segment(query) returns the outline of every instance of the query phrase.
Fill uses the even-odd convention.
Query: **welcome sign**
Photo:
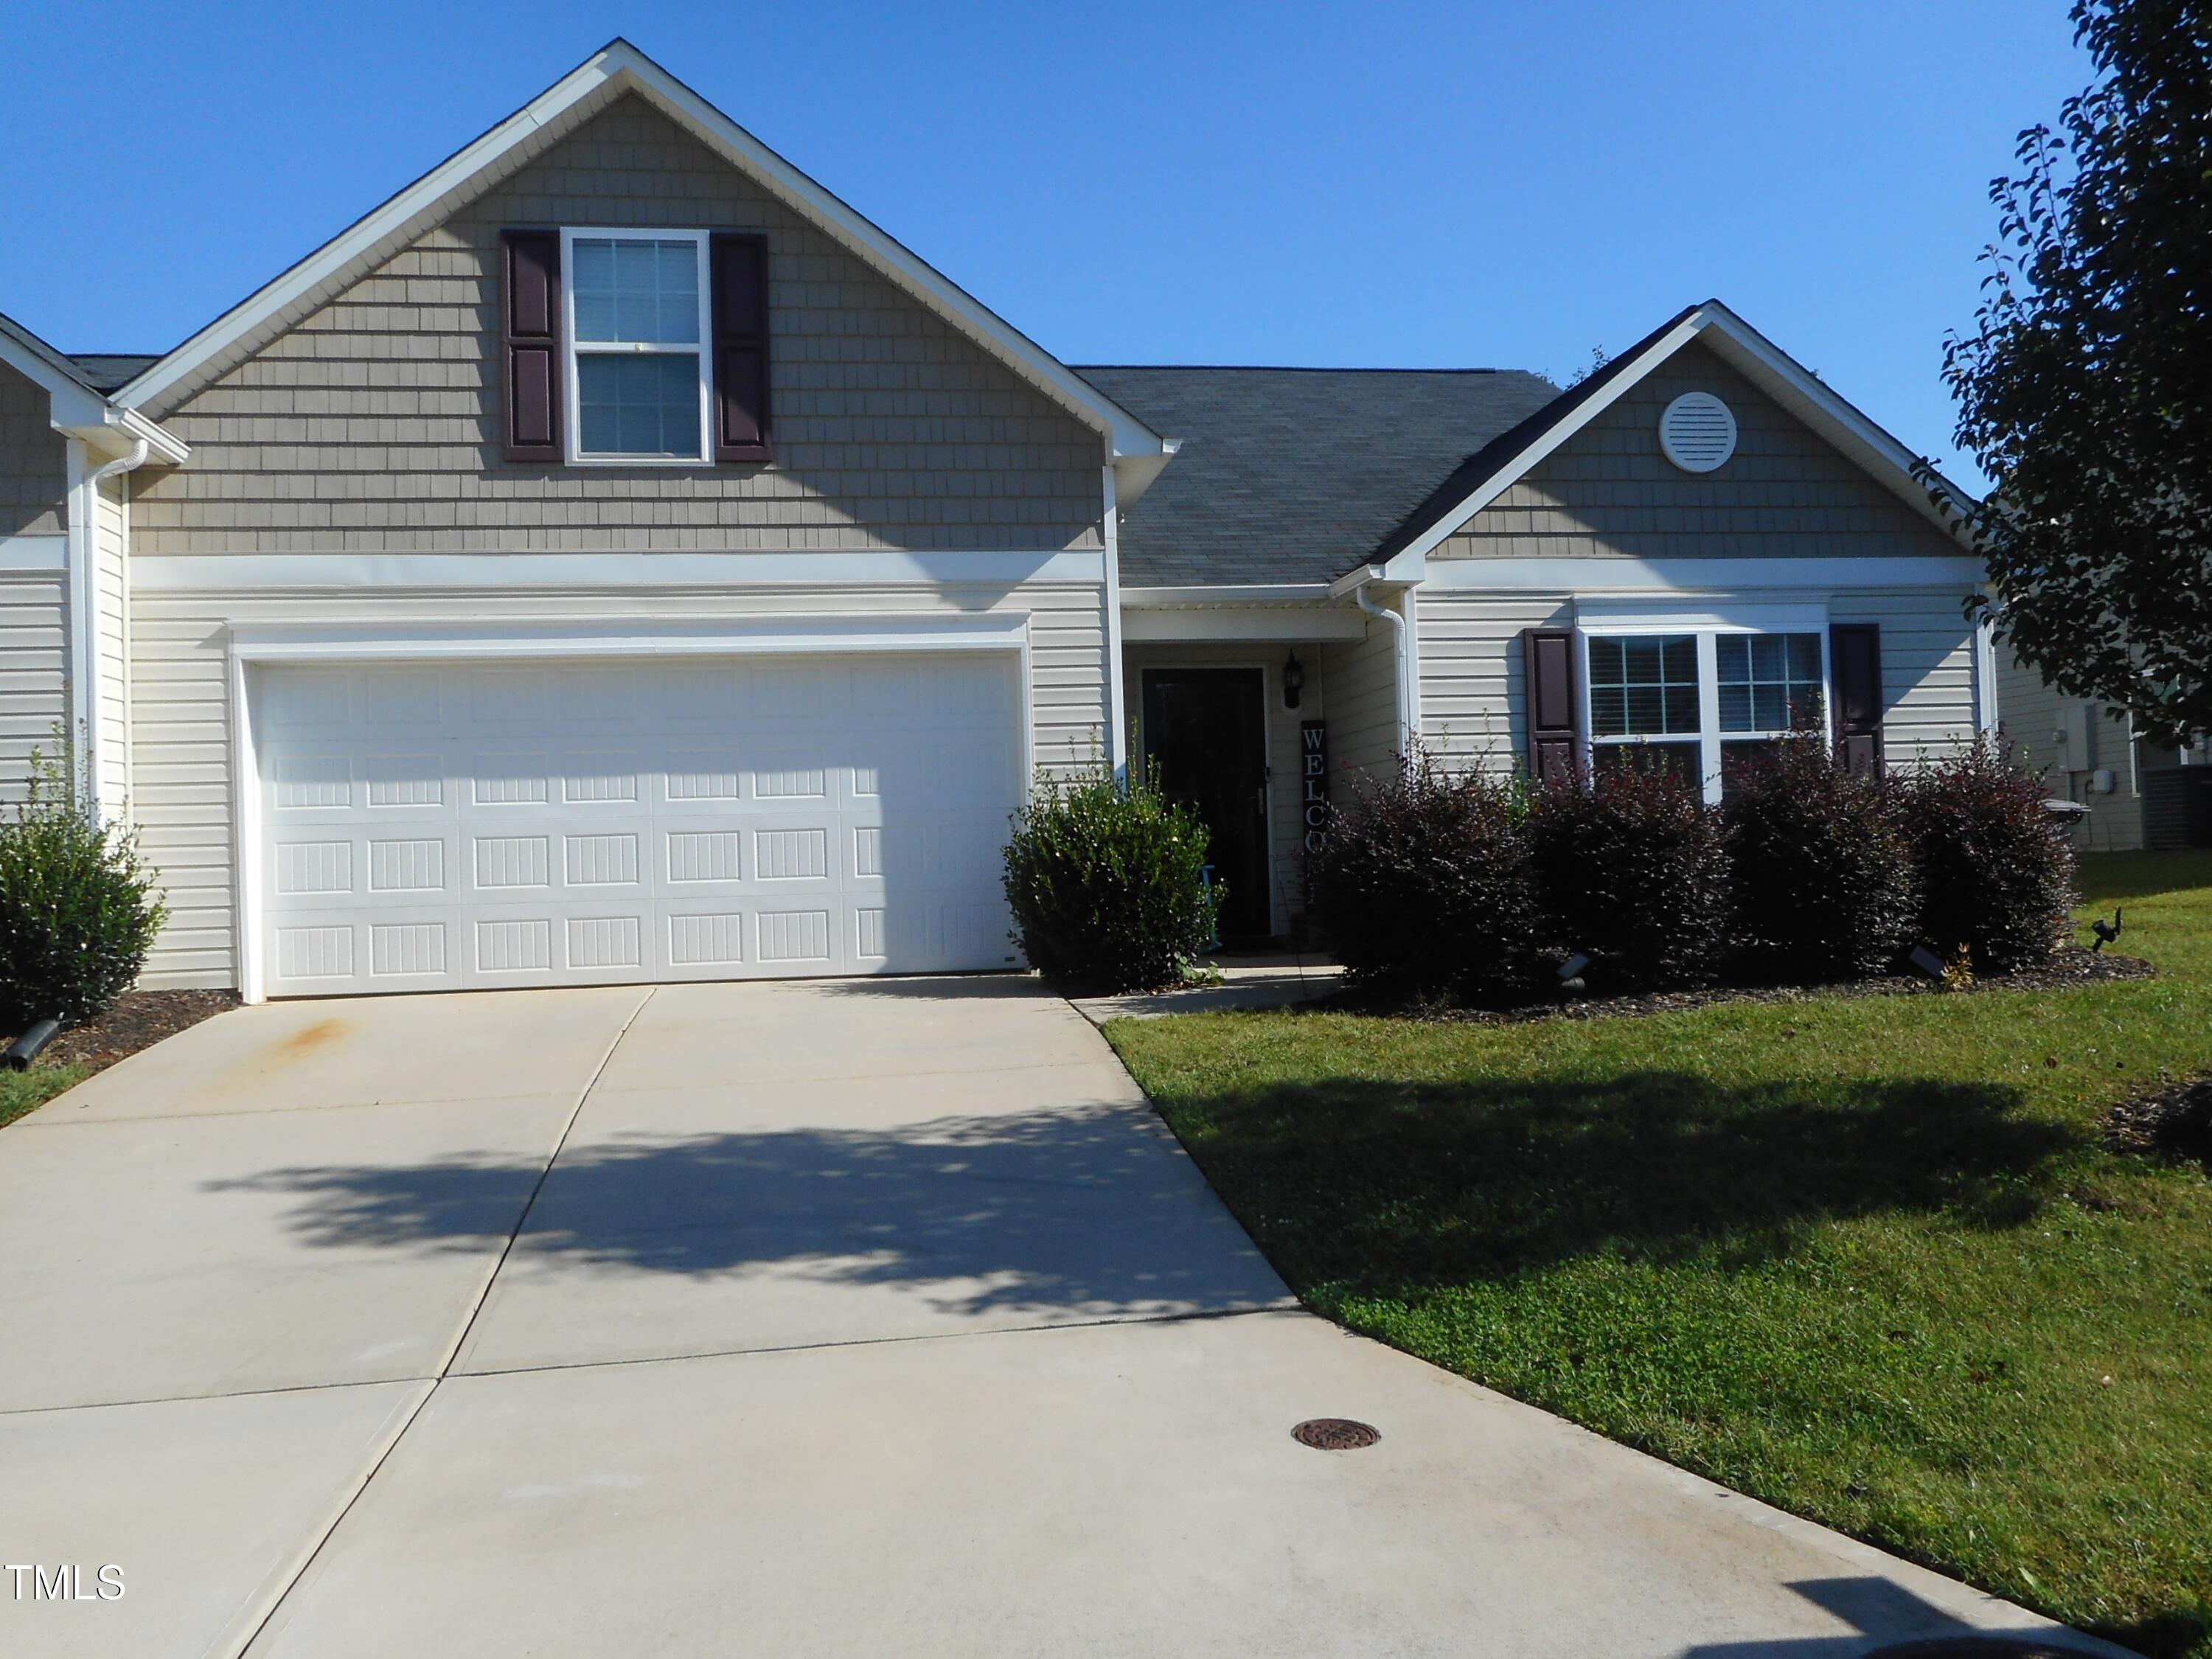
[[[1304,850],[1310,854],[1319,852],[1325,846],[1328,803],[1328,769],[1325,721],[1307,720],[1301,723],[1301,758],[1303,788],[1302,812]]]

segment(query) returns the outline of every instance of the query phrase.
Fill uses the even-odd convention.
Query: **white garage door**
[[[261,799],[260,889],[264,988],[272,995],[685,979],[992,969],[1015,962],[1000,881],[1000,855],[1020,785],[1019,696],[1010,653],[911,655],[265,668],[252,682]]]

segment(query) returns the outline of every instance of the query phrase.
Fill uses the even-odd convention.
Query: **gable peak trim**
[[[635,94],[1059,404],[1105,435],[1117,457],[1162,457],[1163,439],[938,270],[774,151],[631,43],[618,36],[532,100],[191,337],[120,389],[115,401],[133,408],[187,396],[252,353],[464,204],[504,179],[623,95]]]
[[[1450,481],[1395,536],[1343,580],[1352,580],[1370,568],[1382,579],[1418,581],[1425,572],[1427,555],[1695,340],[1704,344],[1933,526],[1955,535],[1958,522],[1937,507],[1921,482],[1921,458],[1715,297],[1686,308],[1581,385],[1562,393],[1554,416],[1475,476]],[[1969,494],[1930,468],[1928,475],[1957,502],[1971,502]]]

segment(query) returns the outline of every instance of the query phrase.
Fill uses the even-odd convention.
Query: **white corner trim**
[[[1103,619],[1105,660],[1103,666],[1107,690],[1109,729],[1106,747],[1109,768],[1116,781],[1126,787],[1129,780],[1127,724],[1127,704],[1123,656],[1124,623],[1118,563],[1119,507],[1115,465],[1110,462],[1102,467],[1103,552]]]
[[[235,624],[228,631],[231,654],[238,662],[317,662],[696,657],[1026,649],[1029,613],[996,611],[980,615],[704,616],[679,619],[636,616],[495,623],[407,623],[387,620],[349,625],[321,623]]]
[[[1430,592],[1461,593],[1534,592],[1577,594],[1744,592],[1776,589],[1838,593],[1854,591],[1914,588],[1967,589],[1980,586],[1984,576],[1981,562],[1970,556],[1932,555],[1869,557],[1778,557],[1645,559],[1619,557],[1475,557],[1431,561],[1425,586]]]
[[[141,555],[134,561],[132,584],[141,592],[236,592],[270,589],[346,591],[405,589],[578,592],[682,587],[829,586],[884,584],[1016,586],[1027,582],[1102,583],[1105,579],[1104,555],[1093,551],[773,553],[625,552],[570,553]]]
[[[68,568],[70,536],[66,533],[25,534],[0,538],[0,574],[58,574]]]
[[[510,116],[203,329],[121,389],[114,401],[135,408],[160,397],[295,309],[310,303],[427,225],[458,198],[535,141],[541,147],[623,93],[639,94],[1014,369],[1110,440],[1114,454],[1154,457],[1166,453],[1161,437],[917,256],[782,158],[626,40],[617,39]]]

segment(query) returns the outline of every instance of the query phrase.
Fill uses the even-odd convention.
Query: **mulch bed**
[[[1955,996],[1982,992],[2062,989],[2097,983],[2148,980],[2156,975],[2152,963],[2139,958],[2067,946],[2044,966],[1979,979],[1954,988],[1917,974],[1812,986],[1719,986],[1705,989],[1659,992],[1626,995],[1565,997],[1504,1006],[1465,1006],[1408,997],[1402,993],[1352,987],[1304,1006],[1307,1011],[1382,1014],[1451,1023],[1502,1024],[1553,1018],[1584,1019],[1680,1012],[1730,1002],[1786,1004],[1844,996]]]
[[[2122,1101],[2108,1112],[2106,1127],[2108,1142],[2122,1150],[2166,1152],[2212,1164],[2212,1077],[2169,1083]]]
[[[98,1071],[240,1003],[237,992],[230,990],[172,990],[126,992],[106,1013],[84,1025],[64,1030],[42,1050],[33,1066],[79,1064]],[[0,1048],[14,1040],[12,1032],[0,1037]]]

